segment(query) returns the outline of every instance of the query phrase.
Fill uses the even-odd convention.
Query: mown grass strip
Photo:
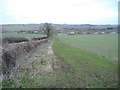
[[[118,71],[117,63],[103,57],[95,55],[91,53],[86,52],[76,48],[72,47],[68,45],[67,45],[58,39],[55,39],[53,46],[54,50],[54,52],[59,59],[64,59],[65,62],[70,64],[74,69],[74,74],[69,73],[75,78],[69,79],[71,80],[71,84],[75,84],[72,86],[81,87],[117,87],[118,85],[118,75],[117,71]],[[74,81],[76,82],[73,82]]]
[[[106,34],[104,35],[62,35],[57,37],[60,39],[60,40],[68,45],[71,45],[69,46],[74,47],[88,52],[102,56],[110,59],[114,61],[118,58],[118,35],[114,34],[116,35],[108,34],[108,35]]]

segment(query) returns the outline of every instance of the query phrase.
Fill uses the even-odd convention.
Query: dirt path
[[[57,69],[58,70],[60,67],[61,66],[56,64],[59,60],[56,59],[56,57],[53,52],[52,45],[52,41],[48,41],[48,42],[41,45],[42,46],[37,47],[36,51],[30,53],[24,56],[17,60],[17,66],[13,69],[13,73],[11,74],[11,78],[14,80],[18,88],[19,87],[25,87],[23,83],[20,83],[23,78],[25,78],[29,77],[29,78],[34,80],[38,79],[41,75],[49,75],[47,76],[55,75]]]
[[[36,88],[43,87],[41,88],[48,87],[67,87],[67,85],[64,85],[64,79],[66,79],[67,74],[71,69],[70,65],[69,65],[63,60],[59,60],[55,55],[53,51],[53,41],[50,40],[46,43],[44,43],[39,46],[33,51],[24,55],[18,59],[16,61],[16,68],[15,66],[12,70],[12,73],[10,77],[12,79],[5,84],[3,84],[4,87],[19,88]]]

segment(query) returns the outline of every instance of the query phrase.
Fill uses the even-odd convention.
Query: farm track
[[[102,61],[100,57],[95,57],[94,55],[87,53],[79,51],[77,48],[72,48],[56,39],[55,41],[49,41],[40,45],[35,49],[29,53],[28,53],[24,55],[23,53],[23,56],[16,60],[16,68],[15,66],[11,75],[11,81],[4,84],[3,85],[4,87],[21,88],[50,88],[60,88],[58,87],[67,88],[73,87],[71,88],[82,87],[88,87],[86,88],[95,87],[117,87],[117,76],[117,66],[111,62],[107,61],[103,61],[106,60],[104,57]],[[85,57],[87,56],[91,57],[89,58]],[[53,51],[54,49],[54,53]],[[54,54],[55,52],[55,56]]]
[[[41,45],[37,47],[35,51],[27,54],[27,55],[24,56],[18,59],[16,63],[17,63],[16,67],[14,68],[11,76],[12,80],[14,80],[16,84],[15,87],[30,87],[29,85],[24,85],[26,84],[21,83],[21,80],[24,78],[28,78],[28,76],[30,80],[37,80],[31,83],[34,85],[32,86],[31,87],[39,87],[40,85],[37,86],[33,84],[38,83],[41,81],[36,81],[43,75],[47,75],[47,77],[56,77],[56,75],[59,71],[58,70],[62,69],[64,67],[64,68],[67,67],[67,64],[64,64],[64,66],[60,66],[61,65],[59,60],[57,60],[57,59],[53,52],[52,45],[52,41],[48,41],[48,42]],[[43,83],[42,81],[41,83]],[[59,62],[59,65],[58,64]]]

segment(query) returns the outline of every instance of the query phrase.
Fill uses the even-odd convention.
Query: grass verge
[[[72,74],[68,72],[69,76],[73,78],[69,78],[70,80],[69,86],[72,87],[93,87],[97,88],[110,87],[114,87],[112,88],[118,87],[118,67],[117,63],[103,57],[101,57],[97,55],[83,51],[77,48],[72,47],[64,43],[58,39],[55,39],[53,46],[54,50],[54,52],[58,58],[63,60],[67,63],[74,69]]]

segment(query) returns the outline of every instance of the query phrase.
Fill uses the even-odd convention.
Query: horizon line
[[[84,24],[74,24],[62,23],[61,24],[57,23],[51,23],[49,24],[53,24],[66,25],[119,25],[117,24],[92,24],[88,23]],[[45,24],[43,23],[7,23],[1,24],[0,22],[0,25],[18,25],[16,24],[21,25],[19,24],[24,25],[27,24],[25,25],[30,24]],[[48,23],[50,22],[46,22],[44,23]]]

